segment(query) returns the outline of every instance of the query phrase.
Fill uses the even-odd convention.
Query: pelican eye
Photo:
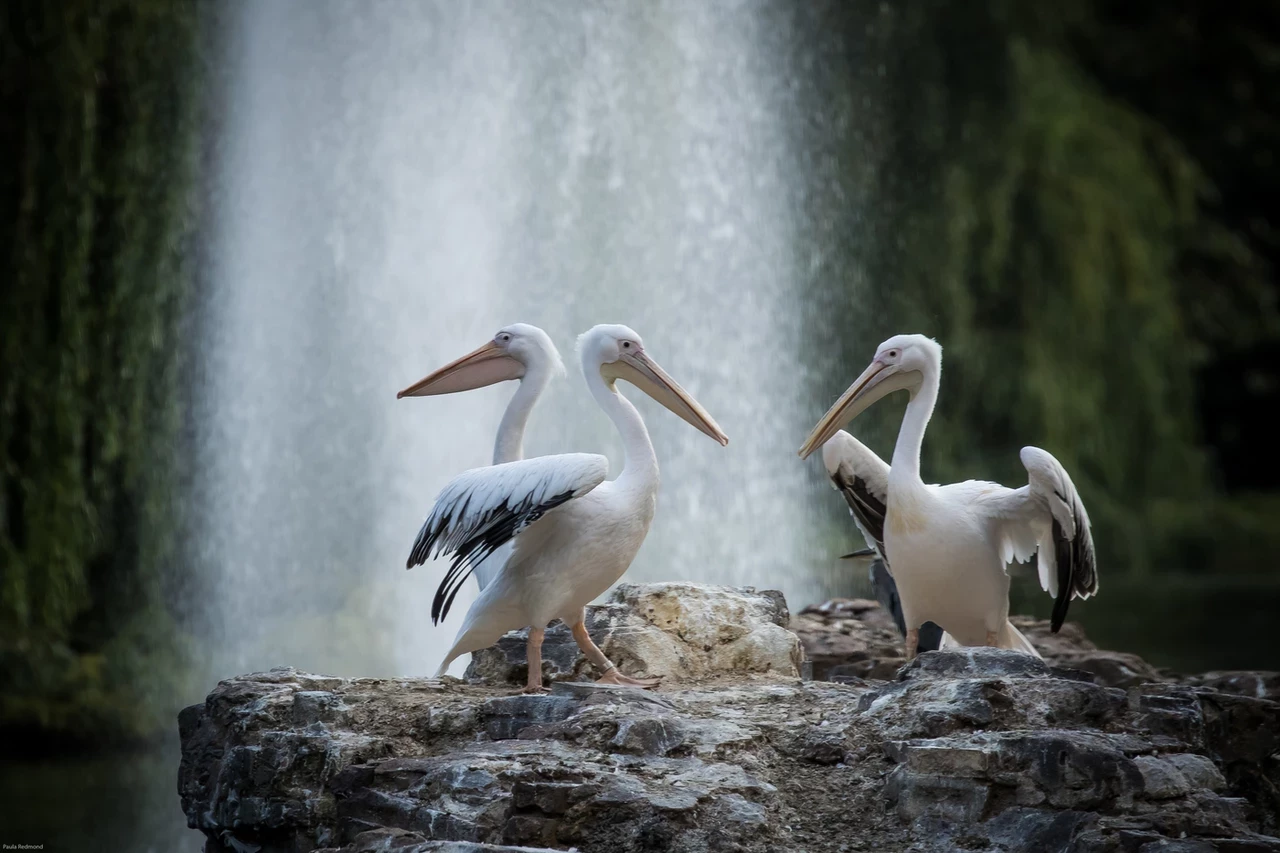
[[[629,341],[623,341],[621,346],[625,349],[629,349],[632,347],[632,343]]]
[[[499,336],[499,340],[505,343],[511,341],[511,334],[504,333]]]

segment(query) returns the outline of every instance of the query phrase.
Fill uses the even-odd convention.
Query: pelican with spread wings
[[[799,452],[804,459],[821,446],[827,469],[846,496],[859,528],[884,562],[897,588],[906,630],[906,656],[915,657],[921,625],[932,621],[944,629],[943,645],[986,646],[1014,649],[1039,656],[1033,646],[1008,620],[1009,563],[1037,557],[1040,585],[1055,598],[1051,624],[1055,632],[1061,627],[1072,598],[1088,598],[1098,591],[1098,576],[1087,511],[1067,471],[1050,453],[1035,447],[1023,447],[1020,456],[1028,474],[1028,484],[1015,490],[983,480],[932,486],[920,479],[920,454],[925,430],[936,404],[940,380],[942,348],[923,335],[896,335],[880,345],[871,364],[821,419]],[[903,389],[910,395],[890,466],[841,428],[884,396]]]

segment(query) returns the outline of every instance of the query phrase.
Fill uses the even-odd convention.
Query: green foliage
[[[189,230],[195,120],[192,83],[196,10],[191,2],[47,2],[18,0],[0,11],[0,105],[8,119],[0,132],[0,153],[7,165],[0,182],[0,266],[7,281],[0,305],[0,725],[35,726],[57,732],[141,733],[152,723],[148,693],[165,689],[175,676],[178,638],[161,596],[163,574],[172,569],[173,490],[179,410],[177,334],[188,292],[181,245]]]
[[[1111,93],[1081,67],[1071,36],[1099,25],[1088,4],[1014,5],[992,0],[982,4],[946,2],[883,6],[875,29],[890,88],[888,154],[874,194],[874,208],[883,220],[869,265],[882,333],[917,330],[938,338],[946,349],[944,390],[925,449],[928,476],[943,480],[983,477],[1019,481],[1018,446],[1032,443],[1049,449],[1071,470],[1089,505],[1108,571],[1172,563],[1177,569],[1195,566],[1176,543],[1191,540],[1217,544],[1198,549],[1203,569],[1227,566],[1217,514],[1197,510],[1220,501],[1201,440],[1196,407],[1196,368],[1213,357],[1220,339],[1202,333],[1205,318],[1255,329],[1268,313],[1267,284],[1245,241],[1208,211],[1216,190],[1179,136]],[[1233,299],[1185,284],[1190,256],[1203,268],[1231,269],[1251,298]],[[897,426],[890,413],[870,433],[887,445]],[[1255,570],[1263,552],[1254,552],[1240,568]]]

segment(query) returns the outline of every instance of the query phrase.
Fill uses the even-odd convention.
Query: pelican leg
[[[906,648],[906,658],[909,662],[917,656],[919,644],[919,628],[911,628],[907,630],[905,642]]]
[[[577,643],[588,659],[603,674],[595,683],[612,684],[650,688],[656,687],[660,683],[660,679],[636,679],[622,674],[590,637],[583,621],[579,621],[572,626],[571,631]]]
[[[999,644],[998,639],[998,632],[989,631],[986,633],[985,646],[990,647],[998,647]]]
[[[542,683],[541,661],[542,663],[541,649],[546,629],[530,627],[527,645],[528,677],[523,693],[540,693],[548,691]]]

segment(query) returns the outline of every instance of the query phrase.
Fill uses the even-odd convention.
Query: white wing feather
[[[508,543],[523,530],[559,505],[588,493],[606,479],[609,461],[599,454],[561,454],[511,462],[462,472],[443,488],[419,533],[406,564],[409,569],[433,556],[453,555],[454,559],[433,604],[433,620],[443,619],[455,594],[468,573]]]
[[[1038,573],[1042,588],[1056,599],[1051,622],[1054,631],[1062,624],[1071,598],[1088,598],[1098,591],[1098,579],[1095,553],[1088,514],[1069,474],[1051,454],[1039,448],[1029,446],[1022,449],[1020,458],[1028,472],[1028,485],[1015,490],[1007,490],[988,503],[998,521],[1003,549],[1021,561],[1027,559],[1033,550],[1037,554]]]
[[[890,466],[872,451],[847,432],[840,430],[822,446],[823,461],[834,486],[846,500],[854,521],[867,543],[878,555],[888,569],[884,545],[884,519],[887,503]]]

